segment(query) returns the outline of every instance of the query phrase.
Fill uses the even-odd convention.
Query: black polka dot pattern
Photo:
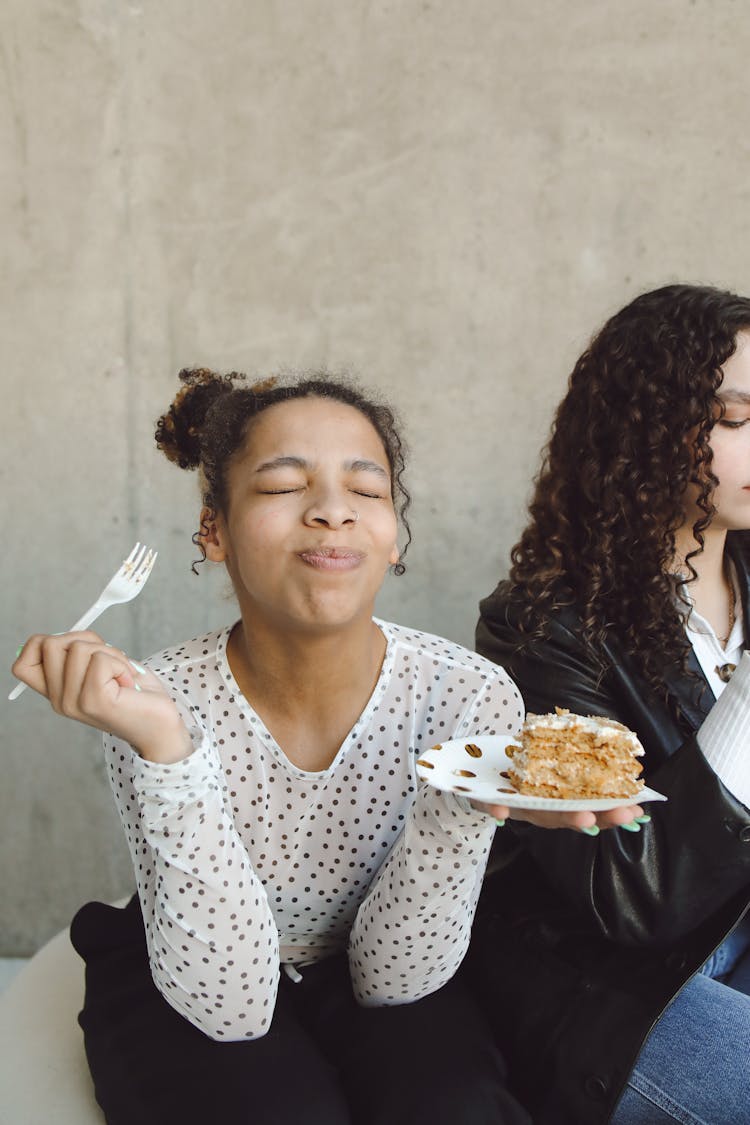
[[[280,963],[306,964],[348,945],[355,992],[363,1004],[391,1004],[411,1001],[440,987],[453,975],[465,951],[495,823],[463,802],[417,781],[415,763],[422,749],[454,737],[519,731],[524,713],[518,691],[502,669],[450,641],[379,621],[387,641],[386,657],[374,693],[328,769],[314,774],[294,767],[241,694],[225,659],[229,629],[188,642],[148,661],[185,715],[196,749],[188,759],[170,766],[144,762],[126,743],[104,737],[110,777],[130,849],[145,920],[153,976],[164,997],[194,1025],[219,1042],[264,1035],[273,1014]]]

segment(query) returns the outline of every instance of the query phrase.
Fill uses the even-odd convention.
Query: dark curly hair
[[[639,296],[607,322],[575,364],[566,395],[558,408],[530,507],[530,522],[513,550],[510,577],[513,590],[524,602],[523,627],[533,635],[543,635],[545,617],[561,606],[574,603],[582,615],[584,638],[594,656],[609,629],[615,629],[654,687],[659,685],[665,661],[678,659],[684,669],[689,648],[669,571],[675,553],[675,531],[684,523],[688,485],[696,486],[699,517],[692,527],[696,545],[687,558],[690,581],[697,576],[690,562],[703,548],[703,534],[716,510],[711,499],[718,481],[712,471],[711,429],[725,411],[716,393],[723,379],[721,367],[735,350],[737,332],[750,328],[750,300],[726,291],[682,284],[670,285]]]
[[[253,419],[271,406],[295,399],[310,397],[327,399],[353,407],[368,419],[382,441],[391,472],[391,493],[398,516],[406,532],[406,543],[393,570],[399,576],[406,570],[403,559],[411,539],[407,513],[411,499],[403,480],[406,450],[394,412],[386,403],[366,395],[351,382],[322,373],[292,379],[281,384],[275,377],[250,385],[243,385],[247,376],[238,372],[220,375],[206,368],[180,370],[179,378],[183,385],[166,413],[158,419],[155,435],[157,446],[168,458],[184,469],[202,469],[203,486],[202,499],[212,518],[227,510],[227,471],[231,458],[242,447]],[[205,549],[200,536],[208,524],[205,520],[193,540],[205,561]]]

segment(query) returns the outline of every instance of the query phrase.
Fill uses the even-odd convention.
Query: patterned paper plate
[[[645,787],[633,797],[568,800],[524,795],[518,792],[507,776],[510,762],[505,752],[506,747],[515,741],[511,736],[478,736],[463,740],[447,741],[422,753],[416,764],[419,777],[434,787],[488,803],[532,810],[567,811],[600,811],[652,801],[667,800],[662,794]]]

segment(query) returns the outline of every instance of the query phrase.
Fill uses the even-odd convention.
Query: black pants
[[[504,1064],[482,1014],[459,980],[454,979],[437,992],[412,1004],[378,1008],[360,1008],[353,997],[345,956],[336,956],[304,969],[302,982],[294,983],[282,972],[272,1025],[263,1039],[217,1044],[195,1028],[164,1000],[151,980],[140,908],[135,897],[124,910],[93,902],[80,909],[71,926],[72,943],[86,962],[86,1002],[79,1017],[97,1098],[110,1125],[334,1125],[528,1125],[530,1118],[506,1090]]]

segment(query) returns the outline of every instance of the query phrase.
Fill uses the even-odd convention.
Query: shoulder
[[[400,654],[401,658],[413,658],[414,662],[428,670],[433,669],[436,675],[449,673],[481,681],[507,680],[507,674],[492,661],[460,644],[440,636],[393,623],[376,620],[396,654]]]
[[[573,604],[559,606],[536,620],[523,598],[507,582],[501,584],[481,605],[481,613],[476,632],[477,649],[485,656],[507,669],[520,690],[529,711],[544,713],[559,705],[580,714],[611,714],[611,705],[605,693],[619,677],[624,665],[624,656],[612,635],[594,652],[583,637],[581,619]]]
[[[491,733],[505,732],[516,733],[523,719],[523,705],[519,689],[512,677],[504,667],[457,643],[443,637],[398,625],[376,621],[388,639],[391,683],[399,683],[399,677],[407,678],[416,688],[415,701],[419,700],[432,733],[442,739],[460,737],[460,732]]]
[[[509,580],[500,581],[491,593],[479,602],[480,620],[490,623],[517,625],[524,607],[524,602],[513,594],[513,588]]]
[[[567,591],[561,590],[557,604],[545,611],[540,630],[534,629],[533,611],[528,599],[509,582],[505,580],[500,582],[493,592],[479,603],[480,614],[476,635],[478,652],[484,653],[489,648],[494,654],[495,643],[514,649],[530,644],[530,634],[534,634],[538,642],[540,635],[546,640],[573,646],[578,646],[581,628],[581,617],[572,597]]]
[[[168,677],[180,672],[186,674],[192,669],[201,665],[216,666],[220,647],[225,644],[229,631],[229,627],[219,630],[213,631],[180,644],[168,647],[150,656],[144,661],[145,665],[158,675]]]

